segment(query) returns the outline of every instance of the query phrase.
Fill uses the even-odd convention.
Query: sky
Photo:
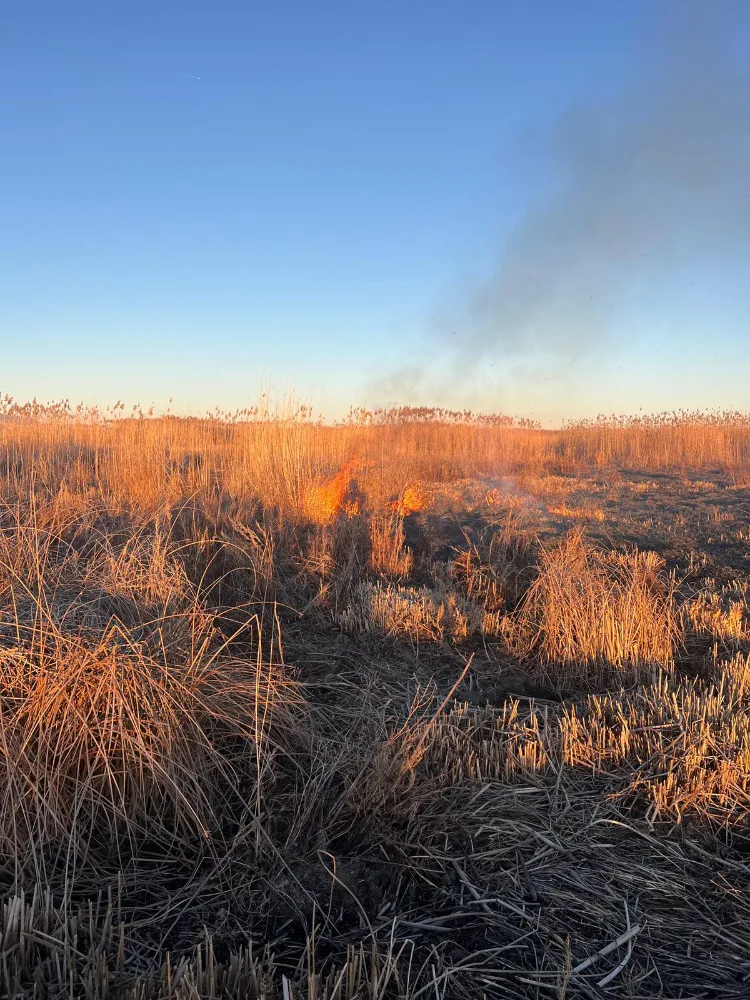
[[[253,404],[262,386],[297,393],[334,418],[353,405],[429,404],[513,413],[551,423],[598,413],[750,407],[750,73],[745,65],[750,37],[750,4],[637,0],[443,0],[98,2],[7,0],[0,16],[0,394],[106,405],[118,400],[188,413]]]

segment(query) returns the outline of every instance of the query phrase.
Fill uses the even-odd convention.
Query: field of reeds
[[[504,418],[426,409],[354,411],[336,425],[319,421],[302,405],[193,418],[17,403],[5,397],[0,415],[0,996],[150,1000],[438,1000],[503,997],[741,998],[750,993],[750,416],[734,413],[599,419],[551,430]]]

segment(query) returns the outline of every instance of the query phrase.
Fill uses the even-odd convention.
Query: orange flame
[[[340,471],[328,482],[311,486],[306,493],[304,503],[306,513],[310,519],[319,524],[329,523],[342,513],[347,517],[355,517],[360,511],[360,501],[357,482],[352,473],[358,460],[352,460],[344,465]]]
[[[427,508],[430,503],[430,499],[429,495],[422,484],[417,482],[406,486],[399,498],[392,505],[392,509],[397,512],[400,516],[407,516],[410,514],[419,512]]]

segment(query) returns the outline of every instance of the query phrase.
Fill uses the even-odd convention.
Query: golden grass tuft
[[[684,612],[688,624],[697,634],[707,634],[722,642],[737,643],[747,639],[750,635],[750,626],[748,622],[747,587],[741,584],[730,585],[718,588],[713,580],[707,580],[699,592],[684,605]]]
[[[374,511],[369,518],[370,566],[375,573],[395,578],[402,578],[407,576],[413,565],[413,554],[405,548],[405,540],[403,516],[394,511],[386,509]]]
[[[562,757],[567,766],[584,766],[603,773],[626,764],[631,773],[625,791],[629,795],[638,794],[650,800],[649,817],[652,823],[661,818],[680,821],[687,814],[710,816],[719,823],[731,825],[746,818],[750,802],[750,660],[739,655],[720,666],[717,679],[704,685],[663,674],[653,683],[630,694],[591,695],[580,709],[574,705],[565,712],[561,725]]]
[[[590,507],[578,507],[570,506],[565,503],[552,505],[547,508],[549,513],[554,515],[572,519],[583,520],[592,520],[600,523],[605,520],[605,514],[600,508]]]
[[[573,677],[595,676],[597,668],[638,673],[658,667],[671,668],[675,652],[681,640],[681,624],[674,596],[675,582],[665,574],[663,561],[653,552],[606,553],[591,547],[580,529],[573,529],[560,544],[542,551],[539,575],[529,589],[517,621],[516,647],[525,655],[538,657],[542,671],[553,677],[558,674],[563,682]]]
[[[71,863],[82,866],[91,851],[129,855],[142,841],[159,844],[166,857],[174,851],[200,853],[228,817],[255,795],[258,755],[265,754],[280,712],[285,713],[296,696],[279,669],[258,657],[254,663],[227,656],[206,622],[193,622],[187,650],[166,650],[158,657],[144,642],[113,620],[101,634],[67,633],[39,619],[30,625],[6,625],[0,655],[0,744],[3,750],[0,783],[2,853],[49,876],[47,853],[66,840]]]

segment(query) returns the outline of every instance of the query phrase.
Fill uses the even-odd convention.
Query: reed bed
[[[0,993],[13,998],[327,1000],[510,997],[745,997],[750,983],[750,790],[750,587],[741,569],[681,551],[671,518],[665,555],[615,537],[614,486],[635,498],[637,527],[650,531],[643,510],[666,482],[693,481],[710,551],[744,545],[743,482],[750,456],[750,421],[741,413],[602,420],[547,430],[520,421],[435,410],[357,411],[329,426],[296,404],[193,419],[15,403],[5,398],[0,420]],[[593,498],[580,496],[586,476],[597,476]],[[713,496],[717,475],[725,485],[726,509]]]

